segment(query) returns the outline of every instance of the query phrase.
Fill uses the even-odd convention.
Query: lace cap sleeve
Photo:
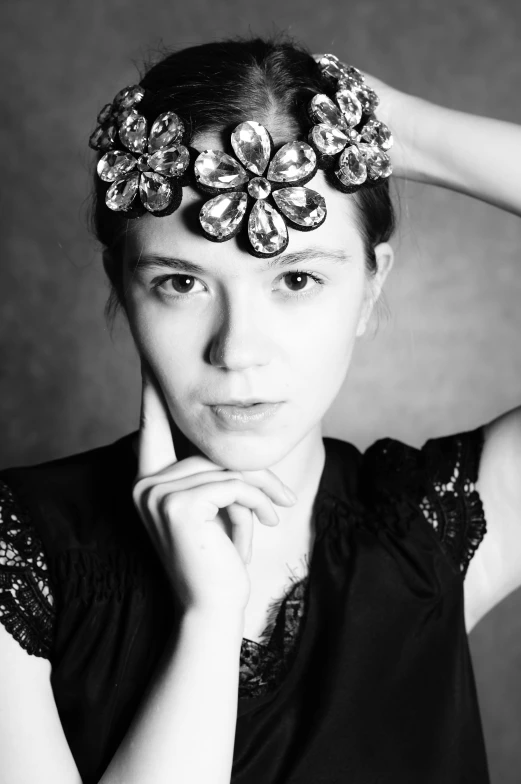
[[[436,532],[450,558],[464,577],[470,562],[486,532],[486,523],[482,502],[475,485],[478,478],[479,464],[484,442],[484,428],[481,426],[475,429],[426,441],[421,451],[428,479],[426,494],[421,503],[423,513]]]
[[[49,582],[47,564],[40,539],[26,512],[17,502],[11,489],[4,481],[0,480],[0,620],[9,632],[29,654],[46,658],[50,658],[53,636],[55,605]]]
[[[484,439],[484,427],[480,426],[472,430],[427,440],[420,449],[391,438],[377,440],[365,453],[366,461],[371,477],[371,491],[386,505],[392,504],[397,514],[407,514],[410,507],[419,508],[439,539],[446,554],[456,570],[464,577],[470,561],[486,532],[486,524],[482,502],[475,486],[478,477],[479,465]]]

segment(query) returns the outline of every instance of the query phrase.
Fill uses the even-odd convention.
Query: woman
[[[132,95],[144,124],[117,100],[105,108],[91,142],[98,150],[94,223],[116,303],[124,310],[143,364],[141,429],[109,446],[37,466],[2,471],[0,660],[2,664],[1,781],[238,783],[371,782],[488,782],[488,771],[466,632],[521,581],[520,504],[521,408],[473,430],[430,440],[420,449],[383,437],[362,454],[351,444],[321,435],[321,422],[346,376],[356,338],[362,335],[394,260],[389,241],[395,221],[388,191],[390,127],[396,140],[390,153],[394,174],[451,188],[520,214],[517,126],[451,111],[404,94],[367,75],[381,100],[379,106],[360,75],[327,56],[315,59],[290,43],[255,40],[194,47],[167,57],[148,72]],[[161,141],[169,111],[180,117],[174,153],[165,154]],[[482,158],[492,138],[498,162],[490,168]],[[108,129],[119,111],[119,140]],[[127,151],[113,151],[124,138]]]

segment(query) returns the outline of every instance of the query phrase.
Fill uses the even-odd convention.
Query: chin
[[[291,449],[291,445],[286,441],[282,441],[279,434],[264,432],[260,429],[238,432],[229,432],[223,431],[209,435],[200,443],[198,439],[193,442],[199,450],[213,462],[225,469],[237,471],[250,471],[266,469],[278,463]]]

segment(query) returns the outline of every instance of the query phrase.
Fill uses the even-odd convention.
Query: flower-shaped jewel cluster
[[[377,185],[392,174],[391,160],[387,152],[394,142],[388,127],[376,118],[374,112],[379,102],[378,96],[365,82],[363,74],[353,66],[346,65],[331,53],[316,57],[322,73],[332,85],[335,91],[334,100],[323,94],[314,95],[307,109],[313,123],[308,139],[318,154],[320,165],[326,168],[332,168],[337,187],[347,192],[355,192],[362,184]]]
[[[135,198],[138,193],[142,204],[151,213],[163,215],[171,213],[179,206],[181,199],[181,186],[178,179],[187,171],[190,160],[188,149],[180,143],[185,131],[182,121],[175,112],[166,112],[158,116],[147,134],[147,119],[134,108],[144,97],[145,91],[139,84],[119,91],[112,104],[105,105],[98,116],[98,126],[90,138],[89,145],[94,149],[106,152],[97,163],[97,170],[99,178],[110,184],[105,199],[107,206],[114,211],[132,212],[135,202]],[[118,144],[126,148],[118,150]]]
[[[317,157],[311,146],[305,142],[295,141],[285,144],[272,156],[272,141],[266,128],[257,122],[250,120],[238,125],[231,134],[231,144],[236,158],[219,150],[206,150],[200,153],[194,163],[194,173],[197,186],[214,196],[202,206],[199,218],[205,236],[213,241],[222,242],[236,236],[242,227],[248,207],[252,204],[247,223],[247,231],[252,254],[261,257],[271,257],[282,253],[288,243],[287,221],[293,227],[304,231],[315,229],[323,223],[326,217],[325,199],[317,192],[304,186],[317,171]]]

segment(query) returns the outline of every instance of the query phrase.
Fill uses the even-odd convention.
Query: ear
[[[367,325],[374,307],[378,300],[387,276],[391,270],[394,262],[394,252],[391,246],[386,241],[375,246],[374,250],[377,266],[377,270],[367,285],[367,293],[362,307],[359,321],[356,332],[356,336],[359,337],[365,333]]]

